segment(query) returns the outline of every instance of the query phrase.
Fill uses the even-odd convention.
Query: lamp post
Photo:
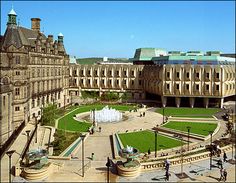
[[[92,109],[93,113],[93,126],[95,127],[96,126],[95,117],[95,109]]]
[[[189,150],[189,143],[190,143],[189,139],[190,131],[191,127],[189,126],[187,126],[188,134],[188,152]]]
[[[106,162],[107,170],[107,182],[109,183],[109,168],[111,165],[109,157],[107,157],[107,164]]]
[[[212,167],[212,149],[213,151],[212,146],[212,137],[213,131],[209,131],[211,137],[210,138],[210,171]]]
[[[155,159],[157,156],[157,135],[158,131],[155,131]]]
[[[9,183],[11,182],[11,158],[13,154],[15,151],[16,150],[12,150],[5,153],[9,156]]]
[[[29,142],[29,136],[30,130],[26,130],[27,138],[27,145]],[[29,163],[29,159],[27,157],[26,159],[26,165],[30,164]],[[29,151],[29,145],[27,151],[28,153]]]
[[[183,136],[181,136],[181,175],[183,178]]]
[[[163,125],[165,121],[165,120],[164,107],[163,108]]]
[[[35,131],[36,129],[35,134],[35,143],[37,143],[37,127],[38,123],[36,115],[35,118]]]
[[[66,99],[66,95],[64,95],[64,111],[65,109]]]
[[[80,135],[80,137],[82,141],[82,177],[84,177],[84,141],[85,135]]]

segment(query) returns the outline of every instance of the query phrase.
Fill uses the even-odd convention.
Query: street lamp
[[[163,107],[163,125],[165,121],[165,115],[164,111],[165,107]]]
[[[189,139],[190,131],[191,127],[189,126],[187,126],[188,134],[188,152],[189,150],[189,143],[190,143]]]
[[[66,99],[66,95],[64,95],[64,109],[65,111]]]
[[[93,126],[95,127],[96,126],[95,117],[95,109],[92,109],[93,113]]]
[[[36,130],[35,135],[35,143],[37,143],[37,127],[38,123],[36,115],[35,118],[35,132]]]
[[[29,144],[28,146],[29,140],[29,136],[30,130],[26,130],[27,138],[27,143],[28,147],[27,152],[29,152]],[[30,159],[26,158],[26,165],[30,164],[29,163],[29,160]]]
[[[80,135],[80,137],[82,141],[82,177],[84,177],[84,141],[85,135],[81,134],[83,135]]]
[[[211,137],[210,138],[210,171],[212,167],[212,149],[213,151],[212,147],[213,149],[212,144],[212,137],[213,131],[209,131]]]
[[[107,164],[106,162],[107,170],[107,182],[109,183],[109,168],[111,165],[111,163],[109,157],[107,157]]]
[[[9,183],[11,182],[11,158],[13,154],[15,151],[16,150],[10,150],[12,151],[7,151],[6,153],[9,157]]]
[[[157,156],[157,135],[158,131],[155,131],[155,159]]]

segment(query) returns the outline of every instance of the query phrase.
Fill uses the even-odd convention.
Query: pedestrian
[[[151,154],[150,147],[148,150],[148,155],[150,155]]]
[[[222,167],[220,170],[220,176],[219,181],[224,180],[224,172]]]
[[[142,113],[140,111],[140,117],[142,117]]]
[[[168,171],[166,171],[165,175],[166,179],[164,180],[169,181],[169,175],[170,175]]]
[[[223,168],[223,162],[221,158],[218,160],[218,168]]]
[[[143,112],[143,117],[145,117],[145,112]]]
[[[92,153],[91,156],[91,160],[94,160],[94,153]]]
[[[223,173],[224,177],[224,181],[227,181],[227,172],[225,168]]]
[[[101,127],[99,127],[99,132],[101,132]]]
[[[226,162],[227,160],[227,156],[225,150],[223,156],[223,161]]]

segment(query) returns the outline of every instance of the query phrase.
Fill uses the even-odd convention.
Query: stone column
[[[181,98],[180,97],[176,97],[175,100],[175,102],[178,109],[180,106]]]
[[[209,102],[209,98],[204,98],[204,104],[205,108],[208,108]]]
[[[190,97],[189,100],[191,109],[192,108],[194,107],[195,99],[194,97]]]
[[[167,97],[161,96],[162,106],[165,107],[166,107],[167,101]]]

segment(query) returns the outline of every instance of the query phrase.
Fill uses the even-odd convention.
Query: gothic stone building
[[[34,117],[40,118],[41,112],[40,108],[48,103],[53,102],[57,103],[59,107],[66,105],[68,103],[67,90],[69,82],[69,57],[66,53],[63,43],[63,35],[59,33],[58,38],[59,39],[54,41],[52,35],[45,36],[44,34],[40,32],[40,18],[32,18],[31,21],[32,25],[31,29],[21,27],[16,24],[16,18],[17,16],[13,8],[8,15],[7,28],[4,35],[0,37],[1,60],[0,65],[1,73],[1,79],[0,102],[1,106],[0,121],[0,140],[1,144],[10,136],[14,129],[16,129],[23,121],[27,122]]]

